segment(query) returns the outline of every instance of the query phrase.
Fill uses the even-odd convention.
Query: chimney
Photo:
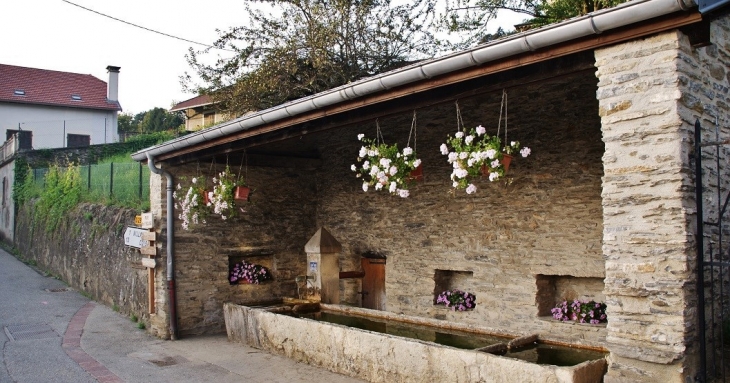
[[[107,66],[106,68],[108,72],[109,76],[107,87],[107,101],[118,101],[118,79],[119,75],[120,67],[112,66]]]

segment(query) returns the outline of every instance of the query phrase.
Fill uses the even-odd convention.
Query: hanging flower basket
[[[352,164],[350,169],[357,174],[357,178],[363,177],[362,189],[366,192],[372,187],[376,191],[386,190],[392,194],[405,198],[409,196],[409,181],[411,181],[411,173],[420,166],[421,160],[417,158],[414,150],[409,147],[404,148],[401,153],[396,144],[390,145],[366,138],[363,134],[359,134],[358,139],[364,143],[359,152],[358,157],[359,166]]]
[[[234,199],[237,201],[248,201],[250,192],[250,188],[246,186],[236,186],[234,192]]]
[[[236,206],[238,187],[244,187],[244,181],[238,176],[231,173],[230,169],[227,165],[225,170],[213,178],[213,191],[208,194],[211,201],[207,204],[212,208],[214,214],[219,214],[224,221],[228,218],[237,216],[239,210]],[[243,197],[243,190],[240,196]],[[249,195],[246,195],[246,201]]]
[[[176,207],[180,212],[178,217],[182,222],[182,229],[189,230],[194,226],[201,223],[205,223],[206,216],[210,213],[208,193],[201,185],[206,185],[203,178],[193,177],[192,184],[187,189],[183,189],[182,185],[178,184],[172,198],[176,201]]]
[[[423,173],[422,163],[418,163],[420,164],[413,170],[409,173],[409,180],[417,182],[422,182],[424,178]]]

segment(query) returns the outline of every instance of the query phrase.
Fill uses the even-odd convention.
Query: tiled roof
[[[106,100],[107,90],[107,83],[91,75],[56,71],[0,64],[0,102],[8,102],[41,105],[48,105],[92,109],[114,110],[121,111],[121,107],[118,101],[111,102]]]
[[[178,111],[201,106],[209,105],[214,103],[212,99],[209,95],[200,95],[195,97],[181,102],[173,106],[170,110],[171,112]]]

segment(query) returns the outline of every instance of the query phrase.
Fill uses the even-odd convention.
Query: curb
[[[94,302],[88,302],[76,312],[70,321],[63,338],[62,347],[66,354],[87,372],[99,382],[115,382],[123,383],[124,381],[117,376],[83,350],[80,344],[84,326],[89,315],[95,307]]]

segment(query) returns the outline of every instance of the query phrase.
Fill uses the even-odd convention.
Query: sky
[[[190,47],[198,48],[202,46],[160,35],[107,18],[60,0],[14,0],[3,3],[3,19],[0,23],[0,63],[4,64],[86,74],[108,81],[107,65],[119,66],[119,100],[125,113],[137,113],[157,107],[169,109],[173,103],[191,98],[196,95],[183,92],[179,77],[192,70],[184,57]],[[196,42],[210,44],[219,36],[215,29],[226,30],[245,21],[244,0],[122,0],[112,1],[68,0],[74,3],[131,23]],[[512,30],[511,24],[520,23],[521,17],[500,14],[499,23]],[[229,57],[231,53],[223,51],[214,51],[224,57]]]

